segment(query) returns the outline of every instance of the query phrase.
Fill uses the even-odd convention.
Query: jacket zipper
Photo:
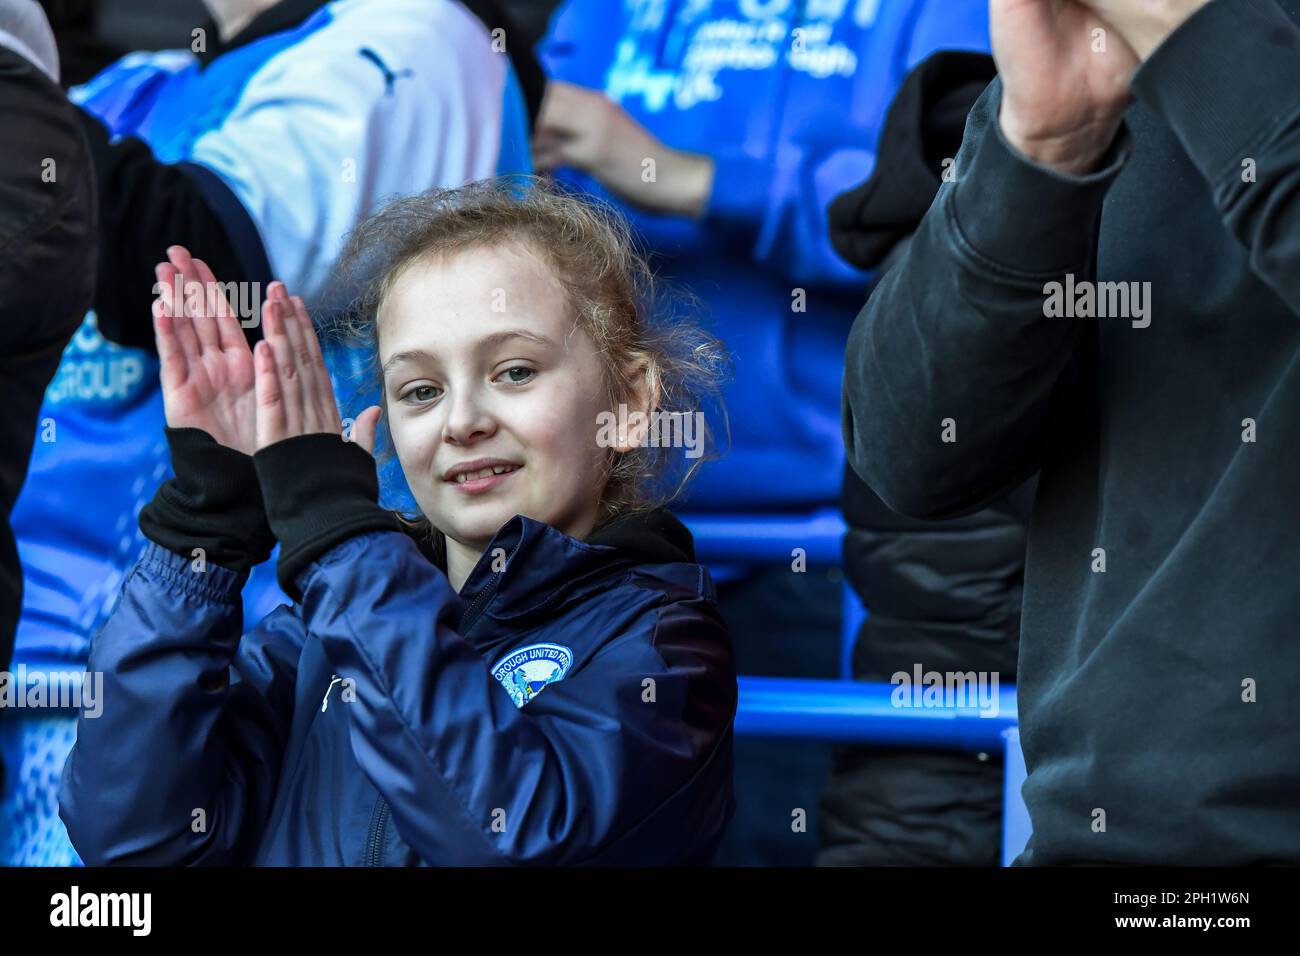
[[[367,844],[366,866],[382,866],[383,844],[391,809],[381,793],[372,814]],[[497,574],[491,582],[480,591],[462,617],[458,630],[463,637],[472,624],[478,610],[495,591],[499,585],[501,574]],[[507,566],[518,547],[518,542],[506,558]]]
[[[390,807],[381,793],[372,814],[367,847],[366,866],[383,866],[383,838],[386,832]]]
[[[501,572],[495,574],[493,579],[477,594],[462,616],[458,628],[460,636],[465,637],[468,631],[473,625],[483,604],[494,594],[499,585],[501,577],[505,572],[504,568]],[[506,567],[508,567],[521,542],[517,542],[506,558]]]

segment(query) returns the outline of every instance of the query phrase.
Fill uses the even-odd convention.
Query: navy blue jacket
[[[731,727],[737,702],[734,662],[709,573],[694,562],[690,533],[667,511],[613,523],[584,542],[520,515],[502,526],[459,594],[411,536],[399,531],[365,531],[337,544],[298,575],[299,602],[280,606],[242,638],[240,590],[247,572],[212,564],[197,573],[189,559],[149,542],[124,584],[117,607],[92,643],[89,667],[104,674],[102,714],[82,718],[60,787],[60,812],[75,847],[88,864],[430,865],[434,864],[675,864],[707,861],[733,811]]]

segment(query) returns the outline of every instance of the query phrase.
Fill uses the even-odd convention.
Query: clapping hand
[[[331,382],[313,324],[302,298],[286,295],[269,301],[264,314],[264,339],[257,343],[254,354],[257,447],[261,449],[276,442],[301,435],[321,432],[342,435],[342,427]],[[380,406],[370,406],[356,419],[352,439],[369,452],[373,451],[375,431],[382,411]]]
[[[179,245],[168,248],[168,261],[155,267],[160,289],[154,305],[154,327],[160,362],[166,423],[173,428],[193,427],[205,431],[219,443],[251,455],[270,444],[299,435],[320,432],[343,435],[332,385],[313,325],[302,298],[289,295],[283,283],[272,282],[262,307],[263,340],[251,351],[235,311],[221,291],[210,269]],[[381,407],[371,405],[356,419],[352,439],[371,452]],[[183,294],[177,302],[178,275]]]

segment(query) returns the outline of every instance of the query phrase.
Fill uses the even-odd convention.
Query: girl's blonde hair
[[[654,398],[653,410],[665,415],[688,414],[704,424],[697,435],[701,453],[688,461],[680,448],[643,445],[621,454],[610,449],[603,466],[604,487],[597,527],[619,516],[663,507],[678,497],[701,464],[719,454],[709,418],[719,416],[725,432],[728,419],[719,393],[731,367],[723,344],[668,302],[693,307],[696,300],[681,293],[665,297],[623,217],[610,206],[583,199],[537,177],[512,176],[394,199],[352,231],[342,258],[341,280],[361,292],[336,329],[345,343],[361,347],[368,360],[364,374],[384,389],[378,365],[378,312],[400,276],[413,263],[452,256],[470,249],[512,246],[534,255],[562,286],[578,324],[589,335],[602,361],[602,387],[609,410],[631,402],[642,384]],[[391,460],[393,448],[385,414],[379,456],[381,464]],[[415,533],[433,532],[427,517],[398,515]],[[643,381],[629,375],[628,368],[639,365]]]

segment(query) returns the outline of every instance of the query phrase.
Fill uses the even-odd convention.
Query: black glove
[[[302,599],[295,580],[299,573],[330,549],[355,535],[374,530],[404,531],[395,514],[378,506],[378,482],[374,458],[361,447],[334,434],[313,433],[287,438],[259,450],[253,457],[270,525],[281,545],[277,574],[280,586],[296,603]]]
[[[176,476],[167,480],[140,513],[139,526],[146,537],[163,547],[186,558],[193,558],[193,548],[203,548],[208,561],[242,573],[269,558],[276,541],[267,520],[253,457],[220,444],[201,428],[165,428]]]

